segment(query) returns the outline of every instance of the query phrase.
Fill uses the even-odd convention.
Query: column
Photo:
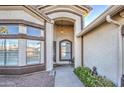
[[[81,38],[80,38],[76,36],[81,30],[81,26],[80,21],[77,20],[75,23],[74,30],[74,51],[75,55],[74,53],[75,57],[75,67],[74,65],[75,68],[81,66],[82,64],[82,62],[81,57],[82,57],[81,54],[82,54],[81,51],[82,53],[81,46]]]
[[[51,71],[53,68],[53,24],[49,23],[46,23],[46,69],[47,71]]]
[[[19,48],[18,52],[19,50],[19,64],[17,65],[22,66],[26,65],[26,46],[27,44],[25,39],[19,39],[19,44],[18,42],[19,46],[18,44]],[[26,34],[26,26],[22,25],[19,25],[19,33],[24,34]]]

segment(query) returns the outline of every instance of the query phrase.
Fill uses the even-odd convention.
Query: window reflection
[[[40,32],[41,29],[36,28],[28,26],[27,29],[27,35],[40,37],[41,35],[41,30]]]
[[[3,39],[1,40],[0,41],[0,66],[5,66],[3,65],[8,66],[12,65],[13,66],[17,65],[18,61],[18,40],[12,39]]]
[[[0,25],[0,28],[2,28],[6,29],[6,31],[2,33],[0,33],[1,34],[18,34],[19,30],[17,29],[19,29],[18,25]]]
[[[0,39],[0,66],[13,66],[18,65],[18,54],[19,56],[18,49],[18,39],[14,38],[16,39],[10,39],[6,38],[8,39]],[[24,49],[25,53],[27,51],[27,64],[36,64],[40,63],[41,47],[41,41],[35,40],[27,40],[27,50],[25,51]],[[14,24],[4,24],[6,25],[0,24],[0,35],[12,35],[19,34],[19,25],[17,24],[18,25]],[[33,27],[27,26],[27,35],[39,37],[41,36],[41,29],[40,29]]]
[[[18,59],[18,40],[6,40],[6,65],[10,65],[8,66],[13,65],[17,65]]]
[[[40,48],[41,44],[40,46],[40,41],[32,40],[27,40],[27,64],[35,64],[40,63],[40,53],[41,55],[40,51],[41,52]]]
[[[4,39],[0,39],[0,66],[4,66],[4,51],[5,53],[4,48]]]
[[[71,46],[72,46],[70,41],[61,41],[60,46],[60,58],[61,56],[60,60],[71,60],[71,56],[72,52],[71,54],[72,50],[71,52]]]

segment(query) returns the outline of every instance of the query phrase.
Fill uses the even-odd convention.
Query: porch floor
[[[84,85],[82,83],[74,73],[73,70],[75,69],[70,65],[64,65],[62,66],[56,67],[55,69],[56,73],[55,80],[55,87],[84,87]]]

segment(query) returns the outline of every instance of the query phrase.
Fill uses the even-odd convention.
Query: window
[[[0,34],[18,34],[19,33],[19,29],[18,25],[0,25]]]
[[[40,59],[41,51],[40,46],[41,48],[41,42],[36,40],[27,40],[27,64],[36,64],[40,63]]]
[[[0,66],[4,66],[4,57],[5,53],[4,48],[5,47],[4,44],[4,39],[0,39]]]
[[[61,41],[60,42],[60,61],[70,61],[72,58],[72,42],[68,40],[63,40]]]
[[[27,35],[40,37],[41,35],[41,29],[36,28],[28,26],[27,29]]]
[[[14,66],[18,64],[18,40],[14,39],[0,39],[0,66]]]
[[[18,59],[18,40],[14,39],[8,40],[10,39],[6,40],[6,65],[10,65],[8,66],[13,65],[17,65]]]
[[[27,41],[27,49],[23,51],[27,53],[26,54],[27,60],[26,58],[27,64],[40,64],[41,60],[41,43],[42,37],[41,39],[41,34],[45,34],[40,32],[43,32],[41,29],[29,26],[27,26],[27,34],[25,35],[24,34],[24,38],[23,37],[22,35],[22,37],[20,37],[19,32],[19,25],[13,24],[0,24],[0,36],[2,39],[0,39],[0,66],[17,66],[18,64],[18,60],[19,60],[18,58],[19,54],[18,49],[19,51],[18,47],[19,49],[18,41],[19,43],[18,39],[22,39],[25,39],[25,37],[26,35]],[[2,38],[2,34],[5,37],[3,38]],[[21,44],[20,42],[19,44]],[[32,36],[34,37],[31,37]],[[26,40],[25,41],[26,43]]]

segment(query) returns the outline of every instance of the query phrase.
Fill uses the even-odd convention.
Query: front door
[[[61,42],[60,40],[59,47],[59,58],[60,62],[63,61],[71,62],[72,60],[72,42],[69,40],[62,40]]]

